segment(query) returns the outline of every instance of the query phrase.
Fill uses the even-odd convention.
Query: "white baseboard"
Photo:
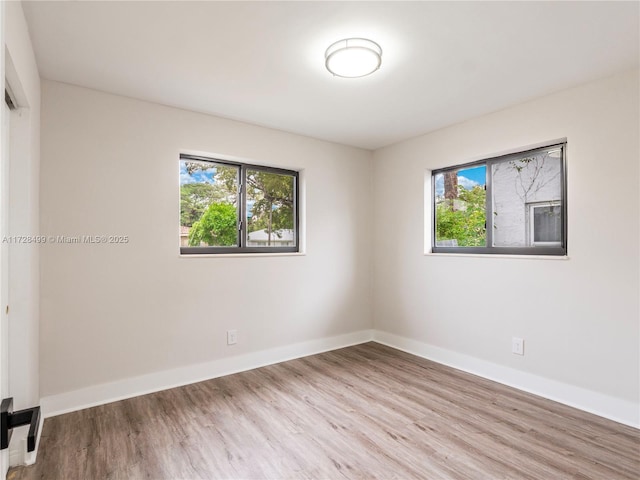
[[[405,352],[442,364],[527,392],[636,428],[640,428],[640,405],[631,401],[614,397],[590,390],[518,370],[407,338],[374,329],[373,334],[374,341]]]
[[[43,397],[41,403],[43,418],[50,417],[141,395],[203,381],[294,359],[371,341],[374,333],[370,330],[363,330],[357,332],[300,343],[221,359],[209,362],[139,376],[59,394]]]
[[[223,376],[362,343],[373,341],[527,392],[640,429],[640,405],[633,402],[511,368],[400,336],[377,330],[364,330],[343,335],[315,340],[221,359],[205,363],[149,374],[44,397],[41,401],[42,417],[46,418],[103,404]],[[12,454],[20,464],[30,461],[19,459]]]

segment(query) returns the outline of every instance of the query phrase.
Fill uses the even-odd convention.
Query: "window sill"
[[[564,255],[528,255],[506,254],[492,254],[470,253],[440,253],[426,252],[422,255],[427,256],[458,257],[468,257],[491,258],[525,259],[530,260],[569,260],[571,257]]]
[[[306,252],[274,252],[272,253],[235,253],[213,254],[179,254],[179,258],[225,258],[264,257],[271,257],[294,256],[306,256]]]

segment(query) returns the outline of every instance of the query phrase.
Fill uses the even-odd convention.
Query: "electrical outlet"
[[[524,355],[524,339],[516,337],[512,337],[512,353],[515,354],[520,355]]]
[[[237,343],[237,330],[228,330],[227,333],[227,344],[229,345],[233,345]]]

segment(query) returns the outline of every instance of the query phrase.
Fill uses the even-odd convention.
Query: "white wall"
[[[41,233],[49,235],[128,235],[131,240],[127,245],[71,245],[47,244],[42,250],[41,295],[41,390],[44,397],[143,375],[369,329],[371,324],[370,293],[371,152],[291,134],[43,80],[42,133]],[[306,210],[306,255],[263,257],[180,257],[178,253],[179,197],[178,154],[193,151],[216,153],[287,168],[302,169]],[[238,345],[226,346],[226,329],[238,329]]]
[[[200,375],[269,362],[276,351],[298,356],[331,337],[367,339],[349,335],[375,327],[377,340],[433,354],[433,358],[467,369],[630,424],[639,425],[639,206],[638,71],[634,71],[552,95],[375,151],[371,178],[371,153],[295,135],[43,80],[41,230],[45,235],[120,234],[131,237],[129,245],[46,245],[42,250],[41,297],[41,390],[58,412],[127,395],[183,382]],[[568,142],[569,260],[423,255],[425,217],[424,172],[564,137]],[[303,171],[306,202],[306,256],[185,258],[178,255],[178,155],[183,150],[216,153]],[[511,354],[511,336],[525,337],[525,356]],[[240,344],[229,348],[225,343],[225,330],[238,328]]]
[[[600,411],[607,416],[638,425],[640,387],[639,328],[639,118],[638,71],[633,71],[555,94],[394,145],[374,152],[374,201],[376,220],[374,227],[374,326],[378,330],[446,352],[518,371],[613,399],[612,404],[629,406],[626,412]],[[424,200],[424,171],[459,164],[489,155],[565,137],[568,141],[568,260],[474,257],[423,255],[425,214],[430,207]],[[525,356],[511,354],[511,336],[525,338]]]
[[[16,97],[18,108],[11,114],[9,209],[9,234],[24,236],[37,235],[39,228],[39,168],[40,146],[40,80],[26,22],[20,2],[3,2],[5,10],[5,72],[7,81]],[[9,393],[14,399],[14,409],[18,410],[39,404],[39,247],[35,244],[15,244],[9,246]],[[10,463],[14,464],[33,461],[33,457],[25,457],[26,451],[25,439],[27,427],[15,430],[10,446]]]

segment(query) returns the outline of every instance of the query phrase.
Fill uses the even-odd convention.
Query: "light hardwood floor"
[[[12,469],[9,480],[44,479],[338,479],[550,479],[568,478],[612,480],[640,478],[640,431],[374,343],[368,343],[47,419],[44,424],[38,460],[35,466]]]

